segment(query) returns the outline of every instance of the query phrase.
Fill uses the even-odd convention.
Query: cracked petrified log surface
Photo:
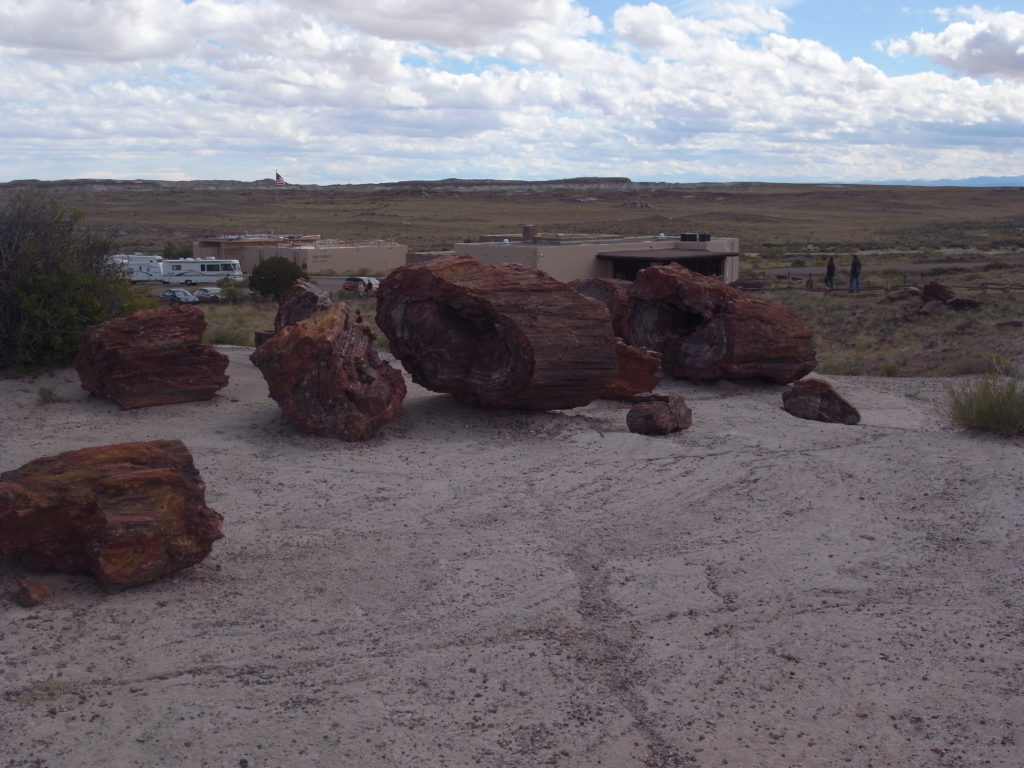
[[[469,256],[449,256],[399,268],[383,281],[378,294],[377,323],[389,339],[391,350],[419,384],[433,391],[449,393],[462,402],[479,407],[539,410],[568,408],[585,405],[598,398],[617,375],[617,362],[609,312],[599,301],[584,296],[539,270],[517,265],[489,266]]]
[[[625,337],[629,313],[629,290],[632,284],[630,281],[610,278],[590,278],[571,282],[570,286],[581,294],[601,301],[608,309],[611,315],[614,334],[619,337]]]
[[[201,340],[207,323],[199,307],[179,306],[167,309],[143,310],[121,318],[116,318],[89,328],[74,362],[83,389],[110,399],[122,408],[130,408],[210,399],[228,383],[227,368],[229,358]]]
[[[407,391],[402,373],[380,358],[374,346],[375,333],[345,303],[336,303],[295,324],[284,327],[260,345],[250,357],[268,383],[270,394],[297,428],[321,436],[353,441],[367,440],[396,416]]]
[[[284,292],[280,299],[274,323],[275,331],[289,325],[295,324],[311,316],[315,313],[326,309],[333,304],[329,294],[304,279],[300,279]]]
[[[789,383],[809,373],[816,365],[811,333],[789,308],[779,303],[751,296],[714,278],[697,274],[678,265],[653,266],[642,271],[630,290],[631,300],[626,339],[631,345],[661,352],[663,370],[671,376],[699,381],[724,379],[763,378],[774,382]]]
[[[661,360],[649,352],[628,345],[620,339],[614,339],[618,365],[616,378],[602,392],[602,398],[616,400],[630,400],[636,395],[653,391],[661,379]]]
[[[114,589],[148,583],[167,574],[198,563],[209,554],[214,540],[221,538],[221,515],[205,505],[205,486],[186,446],[177,439],[89,447],[31,461],[18,469],[0,474],[0,554],[18,556],[29,569],[65,572],[91,572],[104,586]]]

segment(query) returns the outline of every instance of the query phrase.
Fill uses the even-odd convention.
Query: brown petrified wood
[[[648,435],[663,435],[689,428],[692,424],[692,412],[680,395],[664,395],[646,394],[634,397],[634,404],[627,414],[627,426],[630,432]]]
[[[946,286],[938,282],[933,281],[924,285],[921,290],[921,295],[922,305],[931,301],[947,302],[954,297],[954,292]]]
[[[332,303],[329,294],[323,291],[313,284],[304,279],[300,279],[285,291],[280,299],[274,323],[275,330],[279,330],[288,325],[292,325],[305,319],[317,312],[328,308]]]
[[[761,378],[783,383],[794,381],[810,372],[816,365],[811,333],[789,308],[779,303],[755,297],[727,285],[716,278],[697,274],[677,264],[654,266],[641,271],[630,290],[631,299],[626,341],[634,346],[651,349],[662,354],[662,368],[668,375],[699,381],[726,379]]]
[[[407,391],[402,373],[380,358],[374,346],[374,333],[366,324],[356,321],[347,304],[337,303],[295,324],[284,327],[260,345],[250,357],[268,382],[270,394],[297,428],[321,436],[353,441],[367,440],[396,416]]]
[[[615,339],[615,347],[618,365],[616,378],[602,391],[601,397],[605,399],[620,400],[630,400],[637,394],[651,392],[661,380],[661,362],[658,357],[645,350],[641,350],[628,345],[620,339]]]
[[[570,286],[583,295],[599,300],[608,308],[612,319],[613,333],[618,337],[624,338],[629,314],[629,288],[633,284],[629,281],[610,278],[590,278],[571,282]]]
[[[18,469],[0,474],[0,554],[17,556],[30,569],[93,573],[105,587],[113,589],[148,583],[167,574],[200,562],[211,550],[213,541],[221,537],[222,516],[205,505],[205,486],[186,446],[176,439],[85,448],[31,461]]]
[[[560,409],[585,405],[597,398],[616,376],[617,362],[609,312],[603,305],[538,270],[518,265],[489,266],[469,256],[449,256],[401,267],[382,282],[378,293],[377,322],[390,341],[390,348],[418,384],[434,391],[450,393],[461,402],[480,407],[534,410]]]
[[[24,607],[33,607],[41,604],[52,595],[53,589],[47,583],[26,579],[19,579],[16,581],[17,589],[15,596],[17,602]]]
[[[818,379],[808,379],[795,382],[782,393],[783,409],[800,418],[825,422],[852,425],[859,424],[860,416],[858,410],[842,397],[825,381]]]
[[[201,308],[188,306],[178,306],[172,308],[140,311],[128,316],[111,320],[89,328],[74,362],[83,389],[110,399],[123,409],[209,399],[228,383],[228,357],[201,341],[206,322]]]

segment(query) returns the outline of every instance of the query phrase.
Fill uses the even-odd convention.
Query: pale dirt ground
[[[604,401],[570,411],[533,414],[479,412],[414,386],[399,418],[368,444],[349,444],[298,433],[285,421],[243,348],[228,348],[231,382],[213,401],[126,411],[80,391],[73,370],[35,381],[0,381],[0,470],[64,450],[121,441],[182,437],[191,450],[227,534],[204,563],[150,586],[107,595],[87,576],[42,575],[58,592],[43,605],[26,610],[5,594],[0,601],[0,767],[327,767],[542,766],[628,768],[838,766],[952,768],[1024,765],[1024,503],[1024,443],[953,431],[942,416],[943,381],[826,377],[863,412],[859,427],[801,421],[780,410],[782,386],[664,384],[659,391],[682,393],[695,412],[691,430],[661,439],[632,435],[625,428],[626,405]],[[25,571],[11,559],[0,561],[0,589],[8,594]],[[52,386],[67,402],[39,405],[40,385]]]

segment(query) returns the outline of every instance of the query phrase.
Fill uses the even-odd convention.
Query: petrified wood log
[[[265,341],[251,354],[250,359],[260,369],[269,385],[270,394],[297,428],[321,436],[353,441],[367,440],[396,416],[406,393],[405,383],[401,372],[379,358],[373,343],[375,336],[372,330],[358,318],[354,319],[348,304],[337,303],[293,325],[286,326]]]
[[[208,555],[215,540],[221,538],[221,515],[206,506],[204,484],[186,446],[178,439],[98,446],[33,460],[20,468],[0,474],[0,554],[18,556],[30,569],[66,572],[91,572],[107,588],[122,588],[151,582],[169,573],[196,564]]]
[[[299,280],[286,290],[280,299],[274,323],[275,330],[279,330],[283,327],[297,323],[309,317],[316,312],[324,310],[333,304],[329,294],[321,290],[311,283],[303,279]]]
[[[638,349],[628,345],[620,339],[615,339],[615,347],[618,364],[616,377],[602,392],[601,397],[605,399],[620,400],[630,400],[636,395],[653,391],[661,380],[661,362],[659,358],[647,351]]]
[[[599,300],[608,308],[612,319],[613,332],[617,337],[624,338],[629,314],[629,298],[628,291],[632,284],[630,281],[610,278],[590,278],[571,282],[570,286],[583,295]]]
[[[662,369],[670,375],[697,381],[748,378],[763,378],[786,384],[807,375],[816,365],[811,333],[790,309],[779,303],[751,296],[712,277],[697,274],[678,265],[652,266],[642,271],[630,290],[631,300],[626,339],[633,346],[652,349],[662,354]]]
[[[123,409],[209,399],[228,382],[228,357],[201,341],[206,324],[202,310],[197,307],[179,306],[174,308],[139,311],[127,317],[117,318],[89,328],[74,362],[83,389],[110,399]]]
[[[782,393],[783,409],[797,417],[810,420],[851,425],[859,424],[860,418],[859,411],[843,398],[825,381],[818,379],[809,379],[795,382]]]
[[[924,285],[921,290],[922,305],[934,300],[945,303],[954,297],[954,292],[946,286],[938,282],[933,281]]]
[[[479,407],[536,410],[559,409],[584,405],[599,397],[618,372],[609,312],[603,305],[538,270],[518,265],[489,266],[469,256],[448,256],[399,268],[380,284],[376,321],[389,339],[391,350],[419,384],[434,391],[449,393],[462,402]]]

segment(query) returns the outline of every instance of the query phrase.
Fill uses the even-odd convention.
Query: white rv
[[[132,254],[118,254],[110,256],[110,261],[121,266],[129,280],[134,283],[150,281],[163,282],[162,269],[162,256],[147,254],[136,253]]]
[[[237,259],[218,259],[214,258],[200,259],[189,258],[187,259],[166,259],[161,261],[162,275],[160,279],[165,283],[190,285],[197,284],[213,284],[223,279],[238,280],[243,280],[245,276]]]

